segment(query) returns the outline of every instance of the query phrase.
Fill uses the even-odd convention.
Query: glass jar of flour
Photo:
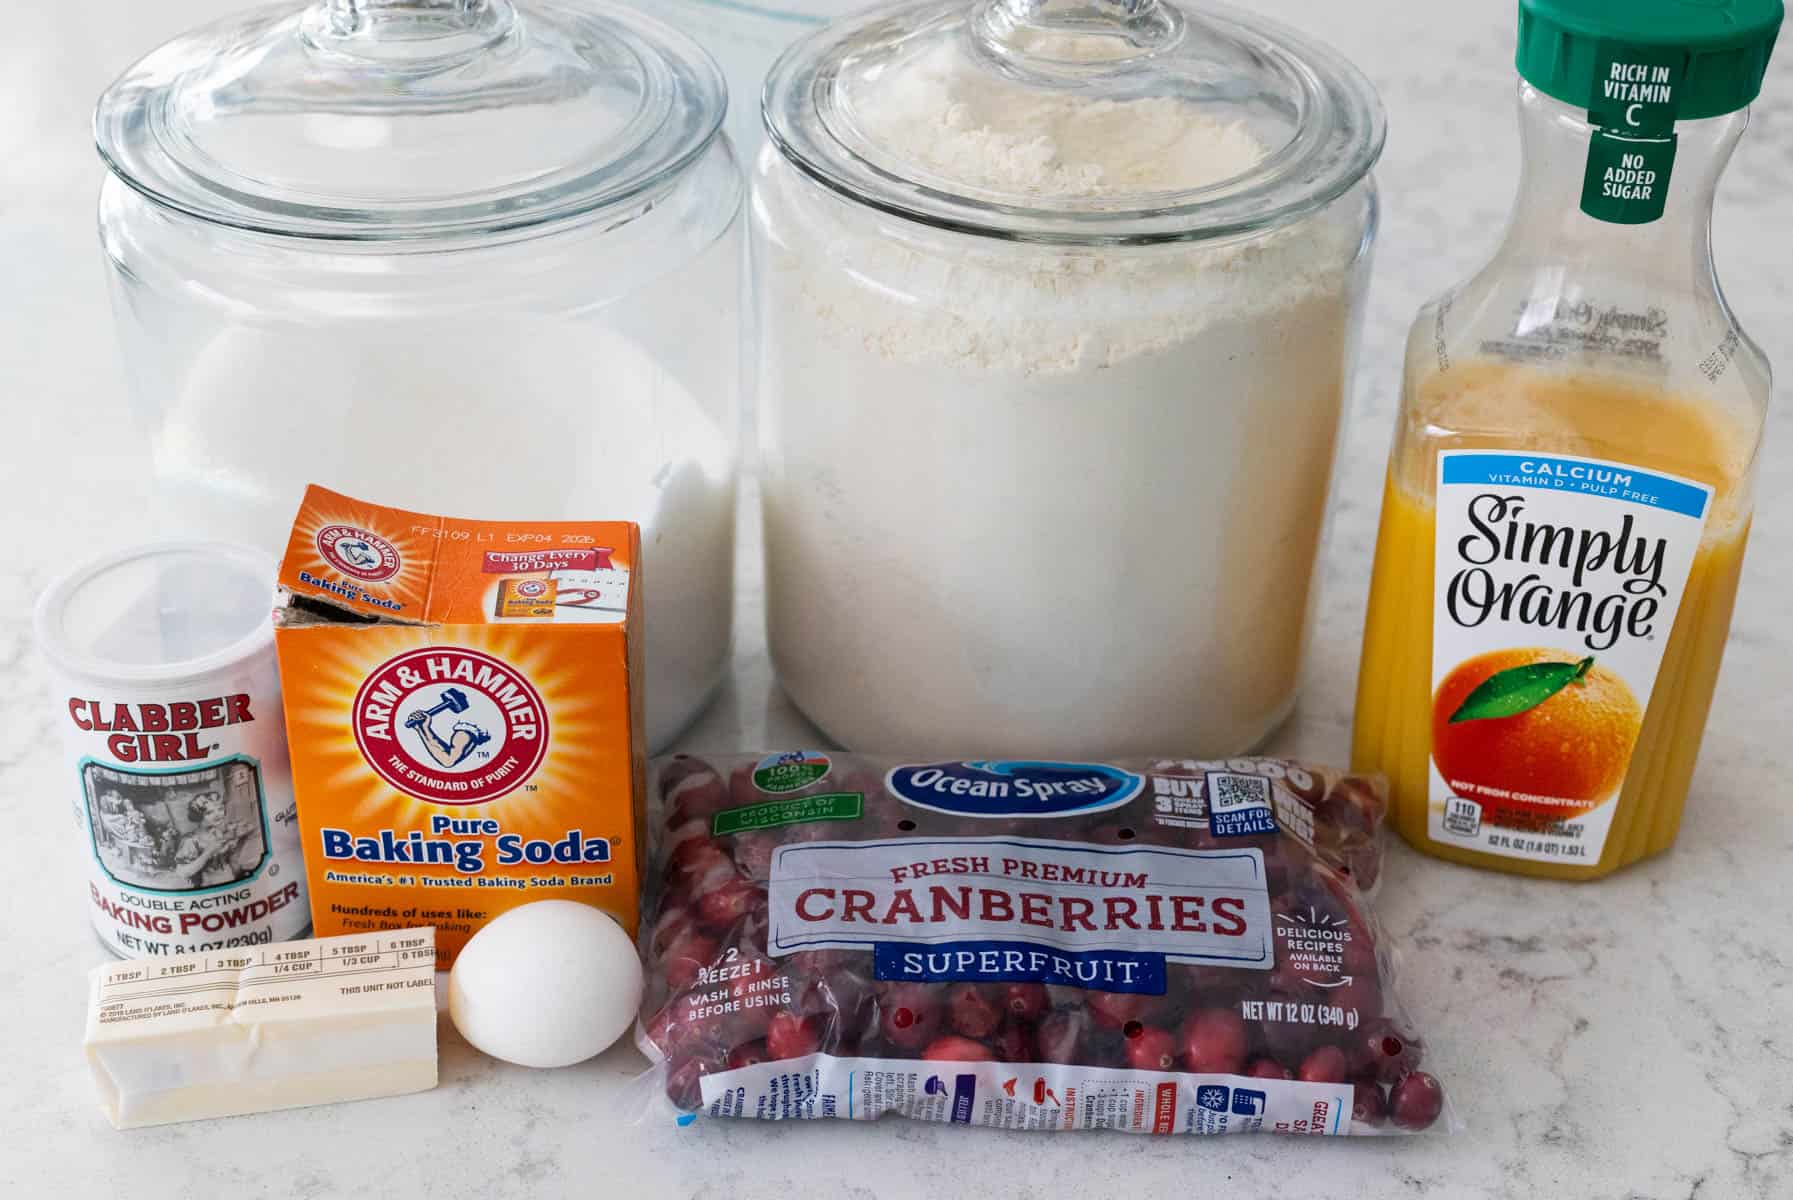
[[[875,10],[836,22],[792,47],[773,69],[763,97],[770,142],[756,163],[752,228],[770,646],[783,687],[825,732],[850,747],[918,753],[1232,754],[1261,741],[1293,704],[1376,215],[1370,169],[1384,141],[1383,113],[1367,80],[1329,49],[1253,16],[1147,0],[934,0]]]
[[[693,41],[626,6],[595,0],[319,0],[302,10],[255,9],[180,37],[137,63],[100,98],[94,131],[108,168],[99,215],[127,361],[173,531],[279,549],[307,481],[410,509],[494,519],[631,519],[639,522],[653,601],[646,629],[649,740],[664,745],[718,686],[729,652],[736,464],[742,173],[721,127],[727,100],[720,71]]]

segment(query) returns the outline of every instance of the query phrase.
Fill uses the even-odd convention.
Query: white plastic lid
[[[203,677],[271,651],[273,598],[277,567],[272,557],[256,548],[221,542],[173,541],[128,548],[90,560],[52,582],[39,598],[33,619],[39,649],[57,670],[103,682],[167,683]]]

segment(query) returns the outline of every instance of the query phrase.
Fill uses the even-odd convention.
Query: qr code
[[[1218,772],[1210,772],[1206,777],[1211,831],[1218,836],[1242,836],[1274,833],[1278,829],[1272,814],[1273,790],[1271,780],[1263,776]]]
[[[1231,812],[1250,807],[1269,808],[1272,798],[1271,779],[1261,776],[1211,772],[1208,776],[1210,807],[1213,812]]]

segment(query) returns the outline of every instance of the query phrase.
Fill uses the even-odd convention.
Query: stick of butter
[[[84,1045],[107,1117],[120,1129],[410,1093],[437,1085],[434,930],[427,928],[343,936],[113,964],[93,970]]]

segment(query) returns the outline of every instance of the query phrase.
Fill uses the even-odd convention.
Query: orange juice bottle
[[[1521,0],[1518,62],[1524,168],[1518,200],[1501,248],[1483,271],[1420,311],[1407,342],[1403,400],[1388,469],[1358,687],[1353,765],[1389,776],[1393,823],[1413,846],[1444,858],[1520,874],[1591,879],[1669,847],[1676,837],[1723,651],[1750,522],[1754,466],[1770,390],[1768,363],[1726,307],[1710,260],[1709,225],[1716,180],[1743,130],[1781,20],[1782,0],[1735,0],[1719,6],[1667,0]]]

